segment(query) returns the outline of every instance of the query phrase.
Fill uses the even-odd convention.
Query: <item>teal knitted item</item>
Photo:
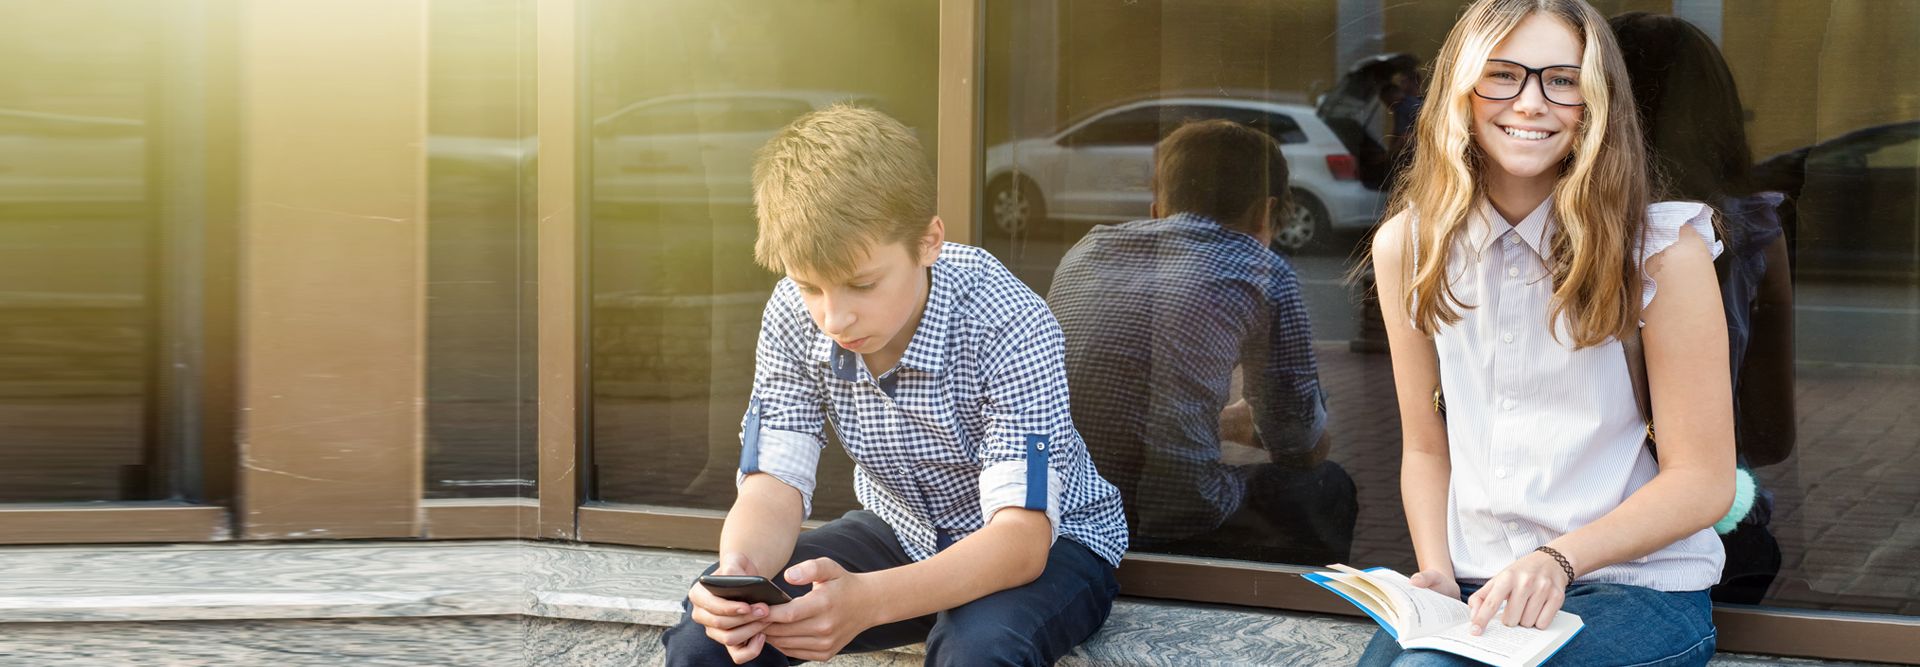
[[[1726,516],[1712,526],[1716,533],[1724,535],[1734,531],[1740,520],[1747,516],[1751,510],[1755,501],[1757,486],[1751,471],[1745,468],[1736,468],[1736,487],[1733,502]]]

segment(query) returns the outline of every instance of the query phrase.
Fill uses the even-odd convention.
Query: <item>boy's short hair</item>
[[[935,210],[934,179],[915,133],[897,120],[875,110],[842,103],[803,115],[783,129],[760,150],[753,168],[753,192],[759,229],[754,251],[755,261],[775,273],[799,268],[829,276],[845,276],[854,270],[868,244],[903,242],[917,255],[917,240],[924,235]]]
[[[1161,214],[1189,213],[1205,216],[1225,226],[1248,232],[1255,230],[1239,228],[1249,222],[1247,213],[1270,196],[1279,199],[1276,211],[1284,211],[1289,203],[1288,168],[1277,141],[1264,132],[1226,119],[1187,121],[1155,146],[1154,195],[1160,204]]]

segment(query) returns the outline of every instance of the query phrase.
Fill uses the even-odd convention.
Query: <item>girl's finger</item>
[[[1554,594],[1542,607],[1534,627],[1545,629],[1550,625],[1560,609],[1564,600],[1564,594]]]
[[[1532,580],[1525,580],[1514,585],[1508,596],[1505,607],[1500,614],[1501,622],[1508,627],[1519,625],[1527,605],[1536,603],[1537,591]]]
[[[1553,597],[1551,589],[1537,588],[1530,597],[1522,612],[1516,625],[1520,627],[1534,627],[1542,611],[1549,601]]]
[[[1480,599],[1473,606],[1473,611],[1470,622],[1472,635],[1479,635],[1500,607],[1501,603],[1507,600],[1511,577],[1497,576],[1488,585],[1474,595]]]

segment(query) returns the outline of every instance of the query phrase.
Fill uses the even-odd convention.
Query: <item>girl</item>
[[[1466,595],[1476,633],[1491,622],[1545,628],[1562,609],[1581,615],[1587,628],[1551,660],[1554,665],[1702,665],[1716,646],[1707,589],[1718,580],[1724,554],[1709,526],[1727,514],[1735,487],[1726,330],[1711,260],[1718,251],[1710,209],[1698,203],[1649,203],[1646,155],[1621,55],[1605,20],[1581,0],[1479,0],[1466,11],[1440,52],[1416,133],[1417,153],[1372,249],[1403,427],[1402,493],[1419,567],[1413,582],[1446,595]],[[1382,632],[1360,660],[1363,665],[1469,664],[1452,654],[1402,650]],[[1621,340],[1641,340],[1659,447],[1656,463]]]

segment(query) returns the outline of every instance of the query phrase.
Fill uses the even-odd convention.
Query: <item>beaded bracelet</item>
[[[1549,546],[1542,545],[1534,551],[1542,552],[1547,554],[1556,560],[1568,578],[1568,585],[1569,587],[1575,578],[1574,570],[1567,558],[1557,550]]]

